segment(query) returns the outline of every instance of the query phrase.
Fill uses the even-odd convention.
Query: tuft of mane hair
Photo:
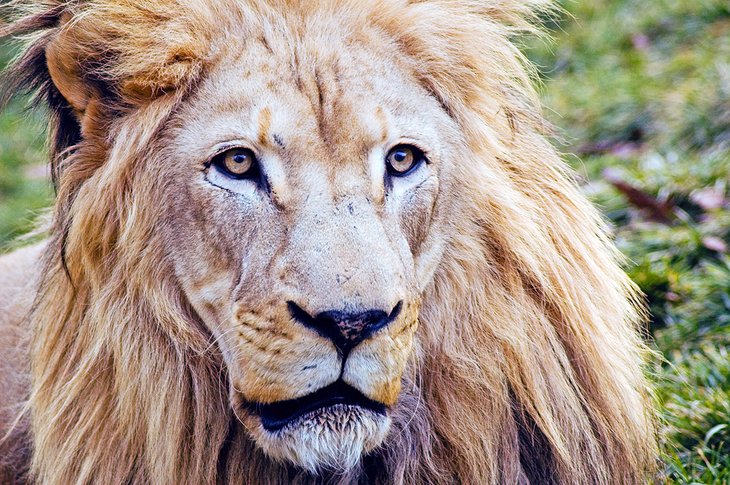
[[[156,201],[139,197],[156,190],[141,168],[167,119],[195,88],[222,51],[232,25],[245,25],[253,33],[275,23],[294,30],[310,15],[332,16],[353,32],[365,22],[392,40],[422,82],[457,122],[480,163],[470,167],[462,189],[469,194],[469,212],[453,223],[449,244],[423,300],[415,374],[420,386],[418,402],[404,404],[414,415],[395,420],[386,442],[353,471],[318,478],[326,483],[605,484],[645,483],[652,475],[656,450],[651,398],[642,370],[647,354],[639,332],[644,317],[639,293],[620,268],[621,261],[597,212],[580,193],[556,150],[550,145],[528,66],[515,44],[515,36],[529,31],[553,7],[548,0],[17,0],[1,7],[13,19],[0,28],[0,36],[18,36],[25,48],[2,78],[2,100],[26,91],[49,108],[50,163],[57,194],[38,294],[31,316],[31,389],[25,413],[0,449],[17,462],[0,464],[20,481],[47,484],[308,483],[315,479],[306,472],[271,461],[253,444],[227,403],[228,384],[223,360],[186,301],[163,255],[163,243],[156,229]],[[486,179],[504,189],[498,194],[484,194]]]

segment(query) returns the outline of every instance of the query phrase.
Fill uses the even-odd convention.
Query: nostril
[[[403,300],[400,300],[391,311],[389,315],[389,320],[392,321],[396,319],[399,315],[402,309]]]
[[[385,327],[398,317],[402,308],[402,300],[388,313],[382,310],[370,310],[362,312],[346,312],[334,310],[322,312],[313,317],[293,301],[287,302],[289,311],[293,319],[317,332],[322,336],[332,341],[342,354],[347,355],[351,349],[374,334],[379,330]]]
[[[309,313],[304,310],[298,305],[291,301],[287,301],[287,305],[289,312],[293,319],[303,324],[308,327],[314,325],[314,319]]]
[[[338,348],[339,348],[338,342],[342,339],[342,337],[336,325],[330,321],[323,321],[312,316],[298,305],[292,301],[288,301],[287,304],[290,314],[294,320],[307,327],[315,331],[322,336],[333,341]]]

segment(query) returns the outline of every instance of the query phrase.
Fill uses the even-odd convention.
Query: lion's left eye
[[[237,179],[250,178],[256,175],[258,168],[258,162],[252,150],[245,148],[233,148],[222,153],[213,158],[212,163],[219,171],[232,178]]]
[[[411,145],[398,145],[390,150],[386,158],[386,164],[388,173],[392,176],[401,177],[410,173],[425,160],[425,155],[421,150]]]

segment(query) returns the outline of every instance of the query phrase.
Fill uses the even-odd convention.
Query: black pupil
[[[233,161],[238,164],[242,164],[246,162],[248,158],[249,157],[245,154],[238,154],[233,156]]]
[[[394,154],[394,158],[396,162],[401,162],[405,161],[408,155],[409,154],[405,151],[401,150],[400,151],[396,151]]]

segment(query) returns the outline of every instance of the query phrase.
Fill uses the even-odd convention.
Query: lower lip
[[[267,431],[275,432],[315,414],[321,413],[337,405],[349,406],[364,411],[382,415],[386,415],[386,408],[383,404],[370,400],[353,388],[341,382],[337,382],[312,394],[310,400],[305,397],[283,402],[265,405],[259,404],[249,405],[249,409],[260,418],[263,426]]]
[[[276,421],[270,420],[260,417],[262,425],[268,432],[274,433],[291,426],[295,426],[315,417],[324,415],[329,412],[343,411],[345,407],[356,409],[364,413],[379,414],[370,409],[351,404],[335,403],[337,404],[329,404],[297,415],[291,418],[284,420]],[[334,411],[334,409],[338,407],[341,409]]]

